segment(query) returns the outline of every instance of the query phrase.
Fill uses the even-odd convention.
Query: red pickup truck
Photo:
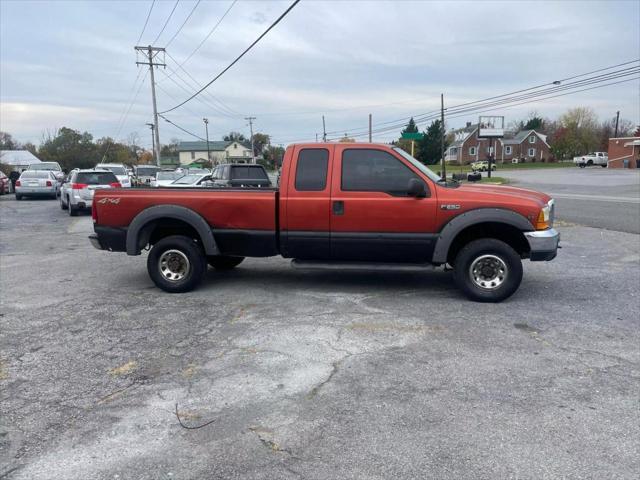
[[[95,193],[92,211],[95,232],[90,239],[95,248],[137,255],[150,246],[147,262],[148,273],[158,287],[168,292],[185,292],[193,289],[201,282],[208,264],[217,269],[230,269],[241,263],[245,257],[265,257],[279,255],[292,259],[295,267],[354,269],[451,266],[457,286],[472,300],[494,302],[501,301],[516,292],[522,278],[522,259],[545,262],[556,257],[560,234],[553,228],[554,202],[547,194],[507,186],[465,185],[443,180],[401,149],[386,145],[362,143],[313,143],[290,145],[285,152],[278,188],[270,189],[202,189],[102,189]]]

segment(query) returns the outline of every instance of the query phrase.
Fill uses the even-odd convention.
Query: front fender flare
[[[456,216],[446,223],[439,233],[434,250],[432,262],[436,264],[442,264],[446,263],[449,249],[458,234],[464,229],[473,225],[484,223],[500,223],[512,226],[523,232],[536,230],[527,218],[520,214],[510,210],[499,208],[480,208],[478,209],[470,210]]]
[[[188,224],[198,232],[204,249],[207,255],[219,255],[220,253],[214,238],[211,228],[204,218],[193,210],[177,205],[161,205],[147,208],[134,217],[127,230],[126,245],[126,250],[128,255],[139,255],[141,251],[139,244],[139,239],[141,231],[151,222],[165,218],[179,220]]]

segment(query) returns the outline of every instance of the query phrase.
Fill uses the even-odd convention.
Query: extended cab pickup
[[[608,163],[608,156],[607,152],[593,152],[583,156],[574,157],[573,162],[581,168],[585,168],[586,166],[599,165],[604,168],[606,168]]]
[[[137,255],[150,246],[147,262],[148,273],[157,286],[168,292],[188,292],[201,282],[208,264],[217,269],[234,268],[246,257],[265,257],[279,255],[294,259],[293,265],[302,268],[400,268],[451,265],[456,283],[469,298],[479,301],[501,301],[515,292],[520,285],[523,271],[521,259],[552,260],[556,255],[560,235],[553,227],[554,201],[543,193],[505,186],[467,185],[443,181],[430,170],[402,150],[387,145],[359,143],[289,145],[285,153],[278,189],[253,188],[135,189],[96,190],[92,212],[95,232],[90,239],[95,248]]]

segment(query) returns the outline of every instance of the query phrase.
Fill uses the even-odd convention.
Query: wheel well
[[[467,244],[474,240],[482,238],[494,238],[503,241],[512,247],[521,257],[525,258],[530,253],[530,247],[522,231],[508,224],[495,222],[483,223],[472,225],[464,229],[457,235],[449,248],[447,256],[447,262],[452,264],[459,251]]]
[[[176,235],[186,236],[194,239],[197,243],[202,244],[202,241],[196,229],[188,223],[182,220],[171,218],[162,218],[150,222],[141,229],[138,236],[138,245],[140,249],[144,248],[147,244],[153,245],[162,239],[169,236]]]

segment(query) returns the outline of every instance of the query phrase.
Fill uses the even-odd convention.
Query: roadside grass
[[[503,184],[507,184],[509,183],[509,179],[502,177],[493,176],[490,178],[483,176],[480,182],[466,182],[469,183],[473,183],[492,184],[499,185]]]

